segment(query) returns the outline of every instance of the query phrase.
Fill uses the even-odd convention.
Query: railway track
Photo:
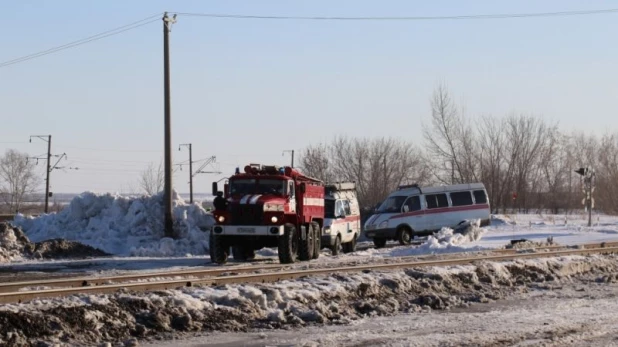
[[[0,285],[0,303],[17,303],[40,298],[46,298],[82,294],[112,293],[122,289],[137,291],[162,290],[196,286],[214,286],[228,284],[277,282],[283,280],[295,279],[308,276],[379,270],[384,271],[406,268],[470,264],[479,261],[500,261],[558,256],[614,253],[618,253],[618,242],[596,243],[572,246],[562,246],[558,245],[538,247],[531,249],[503,249],[478,252],[474,255],[448,259],[428,260],[419,260],[418,256],[396,258],[397,262],[387,262],[346,266],[328,266],[333,264],[315,264],[327,266],[306,269],[289,269],[289,265],[269,264],[247,267],[233,267],[223,266],[205,269],[133,274],[107,277],[88,277],[5,283]],[[47,287],[51,289],[35,289],[38,287]]]

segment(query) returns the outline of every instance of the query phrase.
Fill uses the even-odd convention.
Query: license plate
[[[239,228],[237,229],[239,233],[255,233],[255,228]]]

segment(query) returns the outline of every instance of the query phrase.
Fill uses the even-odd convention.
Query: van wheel
[[[293,263],[295,262],[297,255],[299,243],[299,240],[295,226],[291,224],[286,224],[284,228],[284,235],[279,236],[278,243],[278,253],[279,259],[281,264]]]
[[[340,234],[336,238],[334,245],[333,245],[330,247],[332,255],[334,255],[335,256],[340,254],[342,247]]]
[[[227,245],[223,236],[217,235],[211,232],[209,238],[209,250],[211,262],[221,264],[226,264],[229,254],[229,246]]]
[[[375,247],[378,248],[383,248],[386,244],[387,240],[384,238],[374,238],[373,241]]]
[[[242,244],[244,245],[237,245],[232,247],[232,253],[235,260],[242,261],[253,260],[255,257],[255,251],[247,246],[247,245]]]
[[[344,243],[342,246],[344,254],[345,253],[351,253],[355,251],[356,249],[356,234],[354,234],[352,239],[350,242]]]
[[[322,234],[320,226],[317,222],[312,222],[311,224],[314,230],[315,241],[314,246],[314,250],[312,259],[318,259],[320,254],[321,248],[321,238]]]
[[[412,231],[406,227],[402,227],[397,233],[397,239],[401,245],[408,245],[411,243],[412,237]]]
[[[299,260],[304,261],[310,260],[313,256],[315,241],[315,232],[313,227],[310,223],[307,228],[306,233],[306,239],[304,240],[300,239],[299,250]]]

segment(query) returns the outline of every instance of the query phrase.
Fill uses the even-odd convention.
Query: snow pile
[[[7,262],[17,260],[23,258],[23,250],[26,243],[28,243],[28,240],[19,229],[11,227],[8,223],[0,223],[0,262]]]
[[[55,259],[64,258],[81,258],[97,256],[105,256],[109,254],[95,248],[75,242],[58,239],[48,240],[36,243],[31,242],[21,229],[12,226],[7,223],[0,223],[0,262],[9,262],[31,258],[51,258]]]
[[[446,310],[457,307],[466,307],[474,303],[485,303],[519,294],[523,291],[536,288],[547,289],[565,282],[613,281],[616,277],[610,277],[618,267],[618,258],[614,256],[574,256],[549,259],[522,260],[502,263],[482,262],[476,265],[411,269],[382,272],[374,271],[313,277],[275,283],[194,287],[143,293],[120,292],[112,295],[78,295],[60,299],[37,300],[30,303],[0,306],[0,344],[25,345],[29,342],[81,342],[86,344],[108,342],[116,344],[133,338],[146,339],[168,336],[175,332],[243,331],[251,329],[275,329],[285,327],[297,327],[310,324],[345,324],[367,317],[390,315],[404,312],[421,321],[423,314],[432,310]]]
[[[174,229],[179,238],[173,239],[164,237],[164,201],[162,193],[154,196],[126,197],[118,195],[84,192],[73,199],[67,207],[57,214],[49,214],[34,218],[17,215],[13,224],[22,228],[30,240],[37,241],[58,238],[77,241],[100,249],[110,254],[126,256],[184,256],[188,254],[204,254],[208,246],[208,233],[206,232],[213,223],[212,216],[197,204],[187,204],[174,192],[173,201]]]
[[[433,235],[430,235],[424,243],[419,247],[429,249],[440,249],[449,248],[455,246],[459,246],[471,242],[479,241],[483,234],[487,232],[485,228],[480,228],[480,220],[476,220],[471,222],[468,222],[460,226],[455,230],[451,228],[445,227],[441,228],[438,232]]]

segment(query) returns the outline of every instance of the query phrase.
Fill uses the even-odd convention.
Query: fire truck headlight
[[[218,222],[221,223],[223,223],[225,221],[225,217],[223,216],[219,216],[218,218]]]
[[[277,223],[278,222],[278,218],[275,216],[274,215],[271,219],[272,224],[273,223]]]

